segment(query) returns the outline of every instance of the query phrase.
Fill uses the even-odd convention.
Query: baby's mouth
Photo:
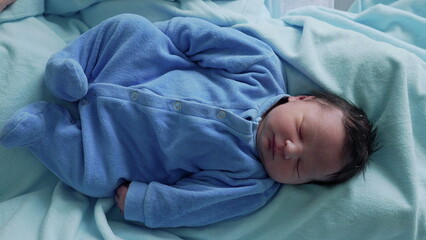
[[[275,136],[273,133],[272,140],[269,140],[269,149],[272,153],[272,160],[274,160],[275,156]]]

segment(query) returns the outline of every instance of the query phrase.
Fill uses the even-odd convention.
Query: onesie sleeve
[[[246,215],[255,211],[265,205],[268,201],[279,188],[279,184],[270,179],[242,180],[237,181],[233,180],[231,184],[208,178],[202,179],[198,179],[192,177],[181,180],[174,185],[169,186],[156,182],[148,183],[132,182],[128,191],[125,204],[125,219],[130,220],[144,222],[146,226],[151,227],[201,226]]]
[[[245,34],[235,29],[228,27],[221,27],[201,19],[185,17],[177,17],[167,21],[154,23],[171,41],[179,51],[183,53],[192,61],[204,68],[219,69],[224,71],[223,75],[227,77],[232,73],[231,79],[239,79],[236,74],[240,75],[246,73],[252,73],[251,77],[245,79],[276,84],[286,92],[280,60],[273,50],[265,43],[260,40]]]

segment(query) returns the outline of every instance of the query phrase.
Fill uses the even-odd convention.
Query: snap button
[[[217,117],[220,119],[222,119],[226,118],[226,112],[222,110],[219,110],[217,113]]]
[[[88,99],[87,98],[83,98],[82,100],[81,98],[81,103],[84,105],[88,104]]]
[[[139,93],[135,91],[134,90],[131,94],[131,99],[133,100],[137,100],[139,96]]]
[[[96,92],[95,89],[91,89],[90,92],[93,96],[96,96]]]
[[[181,110],[182,106],[182,103],[180,102],[175,102],[173,105],[174,109],[177,110]]]

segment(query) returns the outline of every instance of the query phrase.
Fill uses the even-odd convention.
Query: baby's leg
[[[89,85],[96,82],[111,83],[126,86],[140,84],[142,76],[160,76],[164,74],[163,68],[180,67],[175,64],[165,64],[161,67],[157,67],[167,61],[171,61],[170,53],[166,51],[173,48],[169,40],[162,32],[146,19],[140,16],[129,14],[123,14],[110,18],[84,33],[62,50],[54,54],[47,63],[45,73],[45,81],[48,88],[56,97],[72,102],[79,100],[86,94]],[[147,74],[139,68],[150,69]],[[138,71],[142,71],[142,74],[138,74]],[[137,75],[136,82],[133,82]]]
[[[72,102],[80,99],[87,93],[88,89],[88,81],[86,76],[79,62],[74,59],[70,58],[51,58],[48,62],[46,67],[45,76],[45,81],[47,86],[52,92],[56,97]]]
[[[40,141],[45,131],[45,126],[41,120],[39,116],[45,110],[46,102],[36,102],[25,107],[16,112],[4,125],[0,132],[0,144],[6,147],[21,147],[30,145]]]
[[[83,152],[82,135],[80,123],[73,120],[66,109],[58,105],[45,102],[36,102],[25,107],[14,114],[4,126],[0,133],[0,144],[9,147],[20,147],[25,146],[42,161],[44,165],[68,185],[85,194],[97,197],[106,197],[113,196],[115,186],[106,181],[97,182],[96,184],[90,182],[90,175],[87,171]]]

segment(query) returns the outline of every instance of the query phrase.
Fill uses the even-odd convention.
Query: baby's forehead
[[[340,146],[342,152],[343,150],[343,146],[341,143],[345,141],[346,137],[346,133],[344,123],[344,116],[343,112],[339,109],[330,107],[325,107],[317,102],[313,104],[321,107],[315,107],[313,111],[309,111],[304,114],[304,119],[302,125],[305,124],[305,129],[313,134],[314,138],[319,139],[318,143],[318,147],[327,149],[331,146],[335,147]]]
[[[335,124],[340,123],[337,125],[344,125],[345,117],[345,115],[344,110],[337,106],[320,99],[315,99],[311,100],[311,104],[313,104],[317,106],[319,106],[317,114],[318,114],[318,117],[322,117],[327,116],[332,117],[333,119],[340,120]]]
[[[321,107],[322,110],[333,111],[333,110],[337,110],[341,112],[344,112],[339,107],[325,100],[319,98],[315,98],[311,100],[310,101],[310,102],[315,104]]]

